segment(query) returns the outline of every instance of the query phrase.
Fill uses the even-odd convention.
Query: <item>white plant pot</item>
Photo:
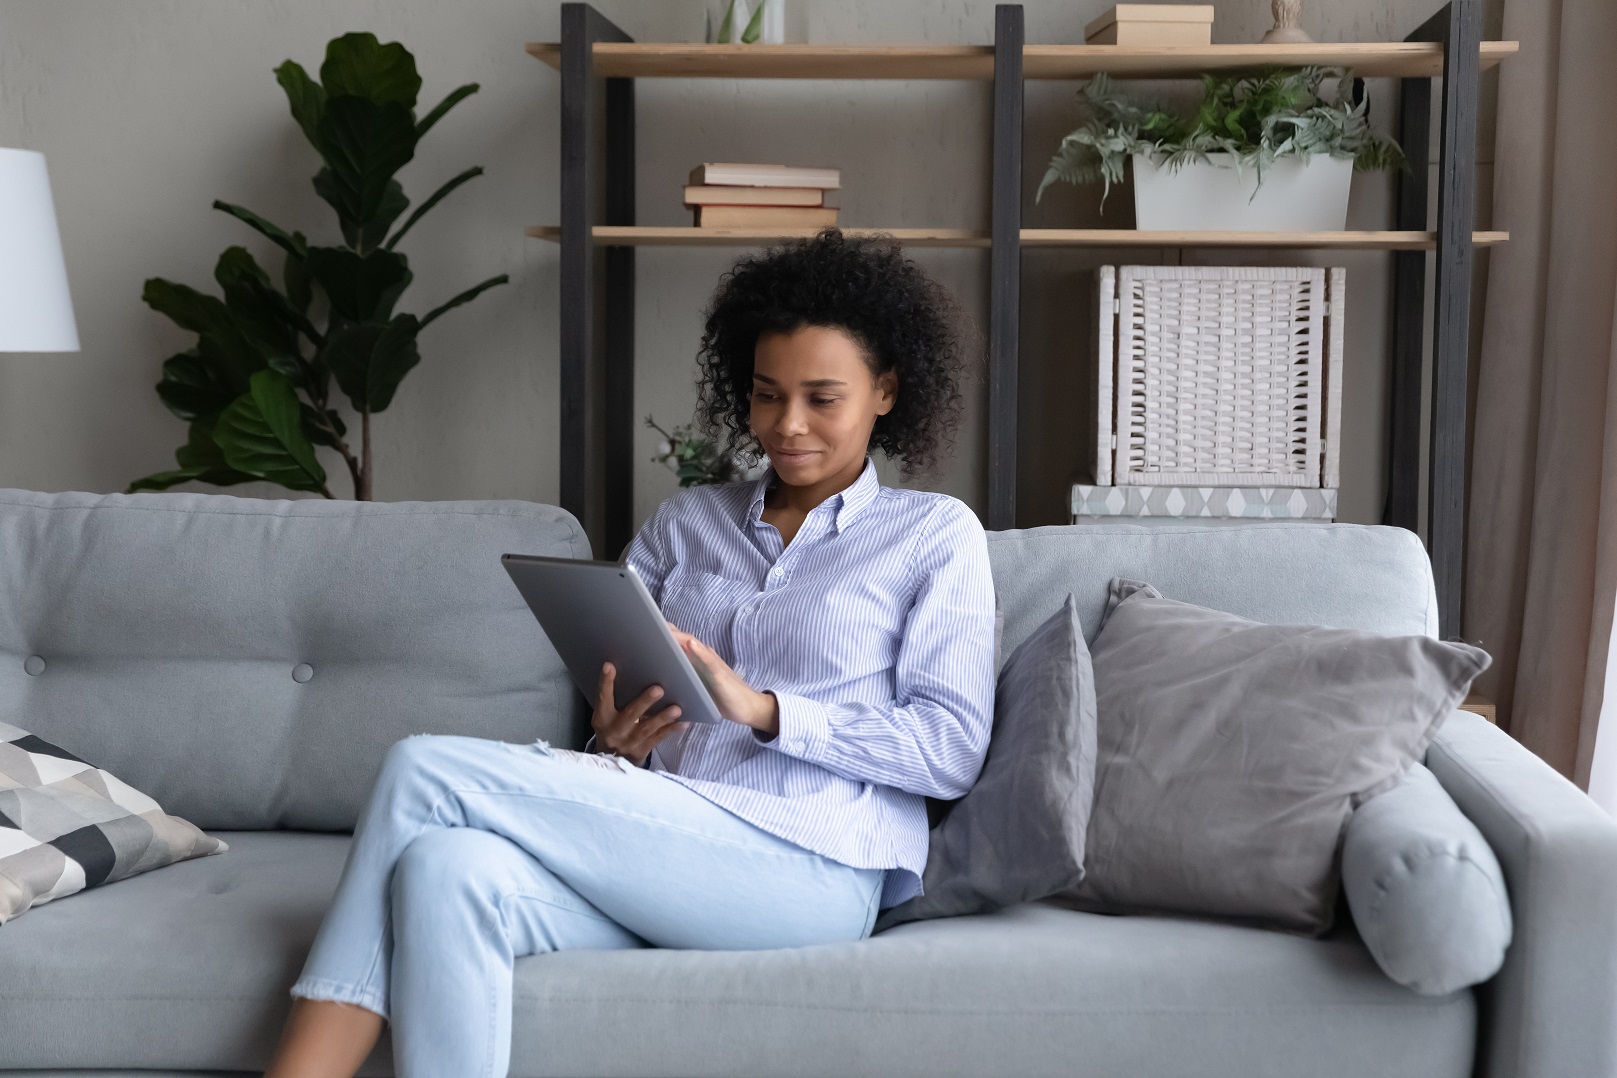
[[[1324,155],[1282,159],[1265,169],[1261,186],[1254,166],[1235,167],[1232,154],[1210,154],[1214,163],[1190,162],[1175,170],[1154,164],[1148,154],[1133,155],[1133,182],[1138,230],[1234,231],[1340,231],[1345,229],[1353,162]]]

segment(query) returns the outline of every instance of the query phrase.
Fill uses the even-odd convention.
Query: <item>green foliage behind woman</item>
[[[418,143],[449,110],[480,87],[474,83],[458,87],[419,120],[414,112],[421,81],[412,55],[399,43],[380,44],[370,33],[351,33],[330,41],[317,83],[292,59],[275,70],[296,121],[325,164],[313,178],[314,191],[336,211],[343,244],[320,247],[238,205],[215,200],[213,207],[232,215],[274,243],[284,255],[278,282],[241,246],[223,252],[213,273],[223,298],[158,277],[145,281],[143,300],[199,338],[192,347],[166,360],[156,391],[168,409],[190,425],[186,443],[176,451],[177,468],[138,479],[129,490],[162,490],[191,480],[223,486],[258,480],[333,497],[315,447],[335,449],[348,469],[357,500],[372,496],[370,417],[388,408],[403,377],[420,361],[416,338],[434,319],[509,278],[503,274],[484,280],[421,316],[393,310],[413,276],[397,244],[436,203],[484,170],[472,166],[442,185],[405,218],[411,204],[395,174],[412,160]],[[335,393],[345,396],[361,428],[356,452]]]

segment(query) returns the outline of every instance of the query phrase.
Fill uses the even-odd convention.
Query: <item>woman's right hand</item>
[[[654,715],[648,713],[663,695],[662,687],[656,685],[650,686],[621,709],[616,707],[614,689],[615,669],[611,663],[604,663],[602,669],[592,723],[598,751],[610,752],[628,759],[637,766],[643,766],[652,749],[668,736],[687,728],[689,724],[677,721],[681,711],[677,705],[665,707]]]

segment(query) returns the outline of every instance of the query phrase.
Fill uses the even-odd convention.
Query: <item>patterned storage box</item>
[[[1230,267],[1102,266],[1099,271],[1100,353],[1096,486],[1336,488],[1339,484],[1339,439],[1345,270],[1307,267]]]

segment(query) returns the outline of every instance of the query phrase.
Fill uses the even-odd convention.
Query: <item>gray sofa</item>
[[[388,744],[422,730],[578,745],[587,719],[577,693],[496,560],[503,551],[589,556],[575,520],[555,508],[514,502],[403,504],[254,501],[207,495],[46,495],[11,491],[0,493],[0,716],[107,768],[230,844],[230,851],[66,898],[0,926],[0,1072],[7,1074],[234,1072],[263,1067],[273,1046],[294,977],[337,882],[352,825]],[[1576,789],[1478,717],[1456,712],[1429,753],[1429,765],[1498,852],[1512,891],[1517,934],[1504,971],[1481,990],[1428,999],[1381,975],[1348,924],[1321,941],[1195,920],[1090,916],[1034,903],[987,916],[906,925],[856,944],[746,954],[661,951],[555,954],[518,961],[513,1075],[1028,1075],[1595,1076],[1617,1072],[1617,826]],[[1148,579],[1170,596],[1267,621],[1426,634],[1437,629],[1426,557],[1412,535],[1391,529],[1273,523],[1247,527],[1058,526],[989,536],[1008,653],[1073,592],[1092,635],[1112,576]],[[365,1073],[390,1073],[385,1043]]]

